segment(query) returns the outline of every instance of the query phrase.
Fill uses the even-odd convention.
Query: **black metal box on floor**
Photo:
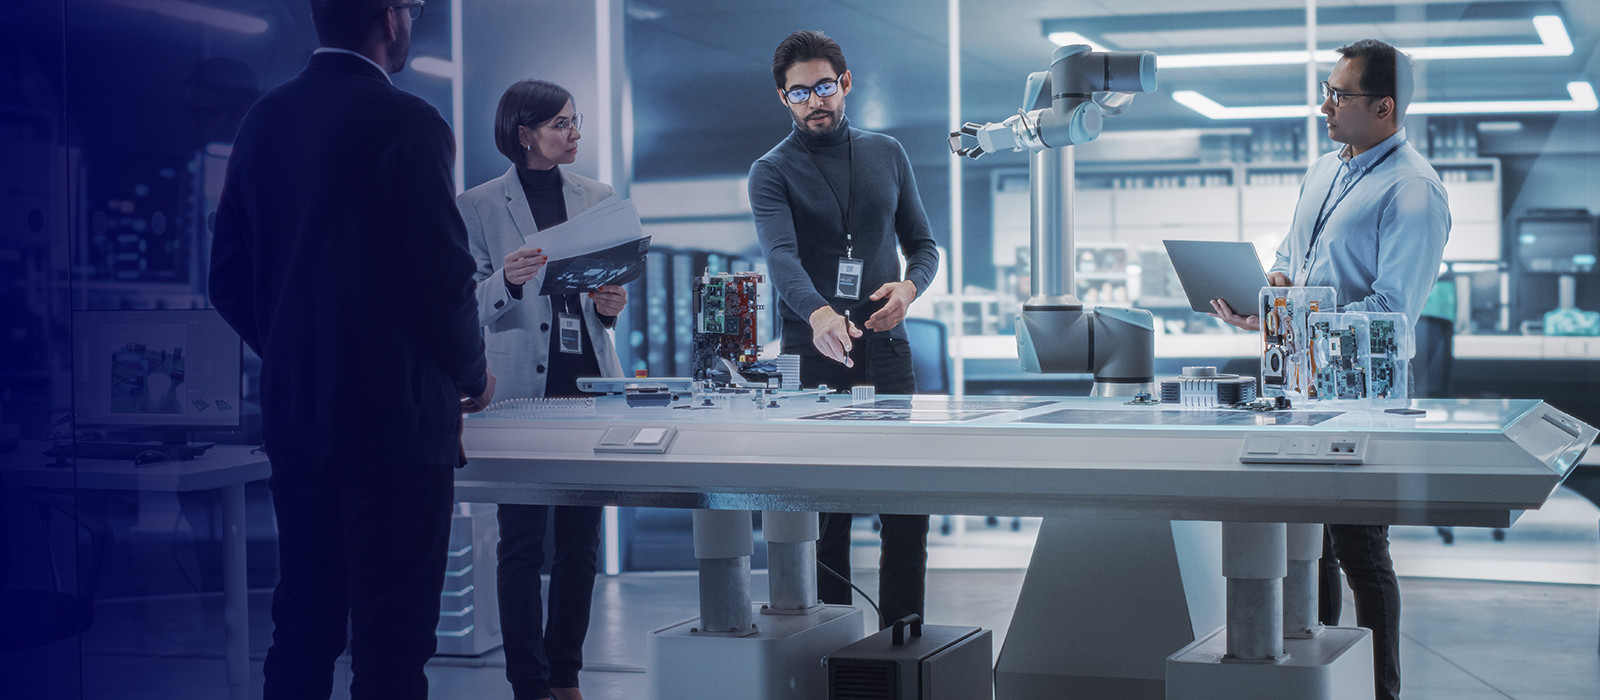
[[[990,630],[975,627],[924,625],[914,615],[886,629],[834,652],[824,659],[828,675],[829,700],[993,700],[992,634]]]

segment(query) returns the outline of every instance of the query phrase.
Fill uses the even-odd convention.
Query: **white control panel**
[[[665,454],[670,446],[677,433],[677,427],[668,426],[664,427],[608,427],[594,448],[595,453],[630,453]]]
[[[1243,451],[1239,459],[1243,463],[1337,464],[1344,465],[1359,465],[1365,462],[1369,438],[1363,434],[1346,434],[1288,433],[1269,435],[1250,435],[1245,440]]]

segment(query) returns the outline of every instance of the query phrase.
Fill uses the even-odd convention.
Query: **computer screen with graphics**
[[[241,340],[214,310],[153,310],[74,311],[72,348],[74,412],[78,428],[193,430],[224,430],[241,426]]]
[[[1562,218],[1526,218],[1519,222],[1517,241],[1517,255],[1523,269],[1530,272],[1559,273],[1572,273],[1587,272],[1595,267],[1597,254],[1600,254],[1600,241],[1597,236],[1594,220],[1587,216]]]

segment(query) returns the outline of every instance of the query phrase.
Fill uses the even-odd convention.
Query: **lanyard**
[[[836,202],[840,208],[846,241],[846,258],[853,258],[853,244],[851,227],[854,199],[853,195],[855,179],[854,167],[853,132],[847,132],[848,165],[849,175],[847,197],[841,202],[841,198],[836,186],[827,177],[815,155],[802,139],[798,139],[820,174],[835,196]]]
[[[1340,182],[1337,171],[1330,185],[1318,213],[1305,257],[1307,263],[1311,259],[1315,244],[1337,207],[1365,176],[1376,169],[1392,155],[1404,142],[1404,140],[1392,147],[1369,166],[1360,172],[1352,183],[1342,191],[1340,197],[1334,201],[1332,207],[1327,206],[1334,187]],[[1341,170],[1349,163],[1341,163]]]

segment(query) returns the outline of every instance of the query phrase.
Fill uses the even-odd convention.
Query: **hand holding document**
[[[644,233],[633,203],[614,195],[558,225],[525,237],[526,248],[540,248],[548,259],[543,272],[543,281],[539,294],[547,296],[592,292],[604,285],[622,285],[637,279],[643,272],[650,239]]]

